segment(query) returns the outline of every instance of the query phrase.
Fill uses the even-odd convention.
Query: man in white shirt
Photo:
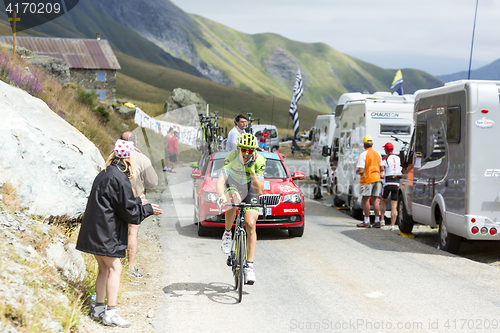
[[[388,230],[394,230],[397,216],[397,205],[399,184],[402,173],[400,159],[399,157],[393,154],[394,145],[388,141],[383,147],[387,155],[382,161],[383,171],[384,169],[383,188],[383,192],[381,200],[381,223],[384,224],[386,207],[389,194],[391,195],[391,223]]]
[[[238,114],[237,114],[234,119],[235,127],[229,132],[226,144],[226,151],[228,152],[233,150],[237,148],[237,141],[240,135],[244,134],[245,133],[245,129],[247,125],[247,119],[244,115]]]

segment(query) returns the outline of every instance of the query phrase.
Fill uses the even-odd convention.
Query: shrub
[[[104,106],[99,106],[96,108],[92,110],[100,117],[103,122],[108,123],[110,120],[110,115],[109,113]]]

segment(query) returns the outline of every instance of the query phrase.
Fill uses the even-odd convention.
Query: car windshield
[[[279,160],[275,160],[267,159],[266,164],[265,174],[264,175],[265,179],[287,179],[288,177],[287,173],[281,161]],[[210,175],[208,175],[212,178],[218,178],[224,161],[224,159],[216,159],[218,160],[213,160],[212,165],[210,169]]]

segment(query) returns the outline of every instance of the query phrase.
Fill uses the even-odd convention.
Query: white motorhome
[[[407,153],[402,162],[407,171],[401,181],[398,205],[398,222],[401,232],[411,232],[415,222],[439,228],[439,245],[441,249],[453,253],[457,253],[462,239],[477,240],[499,240],[500,222],[500,157],[498,153],[500,113],[500,81],[477,81],[468,80],[447,83],[443,87],[415,92],[415,129]]]
[[[334,135],[337,125],[335,121],[335,114],[330,114],[328,115],[321,115],[317,116],[314,126],[311,130],[310,135],[312,142],[310,159],[309,160],[309,174],[310,178],[316,181],[323,187],[328,184],[329,156],[325,150],[332,146]]]
[[[388,142],[393,143],[395,152],[400,151],[402,147],[402,141],[409,142],[413,128],[413,113],[414,99],[413,95],[394,95],[388,92],[377,92],[373,94],[349,94],[348,98],[344,99],[344,103],[337,113],[339,125],[334,142],[339,144],[333,147],[333,151],[337,153],[337,167],[334,173],[333,180],[334,205],[339,206],[346,205],[350,210],[351,215],[360,220],[363,214],[362,203],[362,198],[359,194],[359,176],[355,173],[358,157],[364,150],[363,139],[366,134],[372,136],[374,143],[372,147],[383,156],[385,153],[382,147]]]

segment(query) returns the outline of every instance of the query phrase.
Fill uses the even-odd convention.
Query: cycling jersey
[[[257,155],[254,165],[251,167],[246,166],[241,163],[238,156],[240,150],[236,149],[232,151],[225,157],[221,171],[224,174],[229,176],[236,182],[242,185],[247,184],[251,182],[250,174],[255,173],[258,179],[264,180],[264,174],[266,163],[265,158],[258,154]]]

